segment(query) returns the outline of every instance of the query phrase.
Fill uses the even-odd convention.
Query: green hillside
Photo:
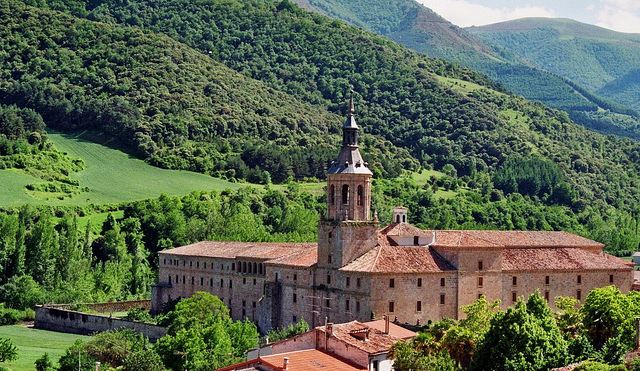
[[[640,82],[637,77],[640,64],[640,35],[621,33],[567,19],[527,18],[485,26],[468,28],[469,31],[491,44],[507,50],[523,62],[566,78],[590,90],[635,109],[640,109],[640,100],[637,92]]]
[[[431,10],[423,6],[414,0],[295,0],[305,9],[316,11],[385,36],[405,46],[434,58],[442,58],[478,70],[501,84],[510,91],[549,106],[567,111],[576,122],[600,132],[640,138],[640,120],[636,114],[618,104],[614,104],[565,79],[562,75],[558,76],[544,71],[520,60],[506,48],[491,46],[476,36],[454,25]]]
[[[241,185],[205,175],[187,171],[169,170],[158,168],[117,150],[87,140],[80,136],[72,136],[57,133],[47,135],[57,149],[68,154],[72,158],[80,158],[84,163],[84,170],[71,174],[70,179],[78,181],[80,187],[88,190],[69,195],[64,193],[30,191],[25,187],[29,184],[40,184],[43,180],[33,176],[21,169],[10,169],[0,170],[0,182],[3,186],[3,192],[0,192],[0,207],[13,207],[25,204],[63,206],[79,206],[93,204],[118,203],[156,197],[162,194],[182,195],[197,190],[213,190],[236,189]]]
[[[640,149],[636,142],[599,135],[575,125],[566,114],[499,92],[489,80],[471,71],[422,56],[381,37],[328,18],[303,11],[290,2],[215,0],[203,1],[165,0],[127,2],[107,1],[90,10],[85,20],[9,2],[0,18],[9,25],[2,40],[6,64],[0,97],[35,109],[49,122],[69,130],[88,123],[73,116],[88,96],[105,106],[115,120],[91,121],[93,128],[123,139],[137,138],[137,149],[151,153],[150,162],[177,168],[187,168],[232,176],[257,163],[275,179],[302,169],[313,174],[324,171],[322,147],[329,158],[335,153],[336,133],[350,86],[355,92],[360,124],[370,134],[364,138],[366,155],[376,167],[377,176],[389,176],[419,164],[437,169],[452,168],[456,176],[473,182],[493,177],[510,158],[540,157],[545,168],[550,161],[565,175],[575,195],[559,201],[541,189],[531,190],[532,202],[559,203],[579,211],[587,205],[604,209],[608,205],[629,210],[638,205],[638,173]],[[56,100],[56,90],[77,91],[74,99]],[[33,82],[46,66],[49,76],[44,83]],[[24,53],[35,53],[37,62],[21,63]],[[28,48],[38,40],[44,40],[40,49]],[[60,109],[53,116],[48,108],[51,103]],[[37,94],[24,94],[34,88]],[[119,115],[123,109],[132,115]],[[93,79],[81,78],[88,73]]]

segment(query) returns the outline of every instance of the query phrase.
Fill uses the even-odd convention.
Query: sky
[[[622,32],[640,33],[640,0],[417,0],[456,25],[463,27],[488,24],[525,17],[554,17],[569,18]]]

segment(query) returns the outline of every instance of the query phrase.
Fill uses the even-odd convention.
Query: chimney
[[[384,316],[385,326],[384,333],[387,334],[389,334],[389,326],[390,328],[389,321],[389,316],[387,315]]]
[[[328,323],[326,326],[326,331],[329,336],[333,335],[332,334],[333,327],[333,323]]]
[[[286,370],[288,369],[289,359],[289,357],[284,357],[283,360],[283,369]]]

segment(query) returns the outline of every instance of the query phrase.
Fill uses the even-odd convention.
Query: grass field
[[[150,165],[139,159],[134,158],[118,150],[77,137],[73,137],[56,133],[50,133],[49,138],[59,150],[68,153],[71,157],[84,159],[86,169],[70,176],[79,181],[81,187],[89,187],[88,191],[59,200],[54,196],[30,193],[25,188],[26,184],[42,182],[18,169],[0,170],[0,183],[2,187],[0,194],[0,207],[8,207],[26,204],[41,204],[71,206],[79,205],[115,203],[156,197],[163,193],[174,195],[182,195],[195,190],[212,190],[235,189],[243,185],[192,172],[161,169]]]
[[[13,362],[1,364],[13,371],[30,371],[35,369],[34,362],[46,352],[54,364],[57,364],[58,359],[65,353],[66,349],[74,343],[78,339],[87,339],[90,337],[34,329],[20,325],[0,326],[0,337],[5,338],[10,338],[18,349],[18,359]]]

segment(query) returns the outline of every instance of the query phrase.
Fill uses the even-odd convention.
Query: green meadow
[[[0,326],[0,338],[10,338],[18,350],[18,360],[0,364],[1,365],[12,371],[30,371],[35,369],[34,362],[45,353],[48,353],[51,361],[56,365],[59,358],[65,353],[66,349],[74,343],[77,339],[86,340],[90,337],[85,336],[55,332],[35,329],[27,327],[23,325],[13,325],[9,326]]]
[[[82,206],[92,204],[110,204],[156,197],[163,193],[171,195],[182,195],[197,190],[213,190],[236,189],[243,186],[242,183],[235,183],[193,172],[161,169],[150,165],[119,150],[86,140],[81,137],[57,133],[49,133],[48,137],[60,151],[65,152],[73,158],[81,158],[85,163],[85,169],[72,175],[71,178],[79,181],[81,187],[87,187],[89,191],[58,199],[56,194],[28,191],[25,186],[31,183],[43,182],[21,170],[14,169],[0,170],[0,207],[11,207],[26,204],[43,204],[57,206]]]

